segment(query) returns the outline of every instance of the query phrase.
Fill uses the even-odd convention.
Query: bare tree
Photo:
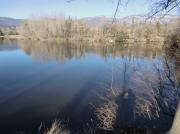
[[[164,16],[174,9],[177,8],[179,8],[180,2],[180,0],[158,0],[154,1],[156,0],[150,0],[152,1],[148,3],[152,6],[151,9],[151,10],[147,19],[151,18],[156,15],[159,14],[163,14],[163,16]],[[127,5],[129,1],[130,0],[117,0],[117,4],[116,9],[114,15],[113,21],[114,23],[118,10],[124,1],[125,5]]]

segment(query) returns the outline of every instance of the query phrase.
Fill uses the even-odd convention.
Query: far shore
[[[133,45],[134,43],[137,44],[137,43],[141,44],[145,44],[152,45],[154,46],[154,44],[158,43],[159,44],[155,46],[158,46],[163,46],[164,44],[164,40],[162,39],[157,38],[157,39],[152,40],[148,42],[143,38],[137,40],[135,39],[124,39],[124,41],[118,42],[117,42],[114,40],[110,38],[106,38],[105,40],[105,38],[101,39],[101,38],[94,40],[96,39],[88,38],[72,38],[74,37],[70,38],[55,38],[41,39],[37,39],[27,38],[21,35],[6,35],[4,36],[0,36],[0,39],[7,39],[22,40],[29,41],[27,40],[32,41],[40,41],[45,42],[43,41],[54,42],[69,41],[78,42],[82,42],[99,43],[103,43],[105,45],[121,44],[126,45]]]
[[[25,39],[23,36],[19,35],[7,35],[3,36],[0,36],[0,38],[11,39],[26,40]]]

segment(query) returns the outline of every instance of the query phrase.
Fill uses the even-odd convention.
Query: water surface
[[[134,72],[141,69],[147,72],[153,72],[154,68],[152,63],[158,64],[162,67],[160,64],[163,54],[163,49],[146,45],[144,46],[113,46],[97,45],[72,43],[66,42],[67,43],[28,42],[6,41],[1,41],[0,44],[0,122],[0,131],[4,133],[33,132],[38,132],[39,125],[43,123],[48,127],[54,119],[59,119],[65,122],[69,127],[75,131],[83,131],[84,125],[94,117],[92,105],[98,97],[97,94],[101,93],[111,88],[111,87],[121,89],[125,88],[130,89],[134,92],[137,92],[142,89],[135,87],[133,78]],[[168,130],[171,125],[172,119],[166,118],[155,119],[150,121],[146,119],[141,121],[136,125],[140,127],[155,127],[163,131]],[[113,76],[113,84],[112,81],[112,74]]]

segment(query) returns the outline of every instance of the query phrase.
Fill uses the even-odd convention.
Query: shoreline
[[[142,38],[137,40],[138,39],[132,39],[134,38],[130,39],[129,37],[129,39],[125,39],[122,41],[116,41],[112,39],[107,39],[107,38],[103,40],[103,39],[96,40],[89,38],[83,38],[85,39],[79,38],[80,39],[74,38],[60,38],[62,37],[55,38],[39,39],[33,39],[27,38],[23,36],[19,35],[6,35],[4,36],[0,36],[0,39],[9,39],[26,41],[30,41],[47,42],[69,42],[67,41],[72,42],[86,42],[91,43],[93,44],[91,45],[99,43],[98,44],[104,43],[102,44],[107,45],[122,45],[133,46],[135,44],[143,45],[147,46],[151,46],[162,47],[165,45],[164,40],[163,38],[159,39],[152,40],[148,41],[146,39]]]
[[[0,39],[3,39],[1,38],[6,39],[12,39],[25,40],[25,38],[23,36],[19,35],[6,35],[4,36],[0,36]]]

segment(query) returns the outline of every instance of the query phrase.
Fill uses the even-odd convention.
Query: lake
[[[83,133],[87,127],[96,125],[94,110],[94,107],[99,106],[102,102],[99,96],[109,92],[111,88],[121,91],[125,89],[130,90],[135,97],[140,96],[147,99],[151,97],[149,88],[145,90],[145,85],[141,85],[140,81],[133,78],[139,78],[144,80],[152,75],[154,77],[158,77],[153,66],[157,65],[161,70],[164,67],[162,63],[164,52],[162,48],[146,45],[141,46],[137,44],[132,46],[125,46],[119,45],[115,46],[109,45],[93,45],[93,44],[62,42],[64,43],[41,42],[8,40],[1,40],[0,43],[0,121],[0,131],[3,133],[19,133],[24,132],[29,133],[38,132],[40,127],[49,127],[54,120],[59,120],[65,124],[74,132]],[[135,103],[134,99],[120,110],[124,116],[121,122],[123,125],[130,124],[140,128],[152,128],[161,131],[166,131],[170,129],[173,119],[166,115],[160,114],[159,118],[154,117],[150,119],[144,115],[142,118],[134,112],[137,116],[128,116],[133,112],[129,110],[128,105],[134,107]],[[143,76],[138,72],[144,72]],[[150,74],[146,78],[145,74]]]

